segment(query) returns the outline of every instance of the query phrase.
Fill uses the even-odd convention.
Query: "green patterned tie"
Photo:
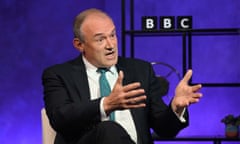
[[[98,68],[97,72],[99,72],[101,74],[99,80],[100,87],[100,91],[101,97],[104,97],[109,95],[111,91],[110,85],[109,84],[106,78],[106,75],[105,75],[108,70],[109,69],[103,68]],[[110,116],[110,120],[113,121],[114,121],[114,112],[111,112]]]

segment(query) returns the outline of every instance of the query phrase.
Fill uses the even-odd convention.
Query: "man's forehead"
[[[89,16],[84,22],[82,26],[82,30],[85,31],[86,31],[94,33],[94,35],[105,34],[111,33],[115,31],[115,26],[112,20],[108,17],[107,16],[103,17],[93,16]]]
[[[101,32],[96,32],[94,35],[94,37],[101,36],[110,35],[116,32],[115,27],[113,29],[109,29],[109,31]]]
[[[96,21],[109,21],[107,20],[112,21],[110,17],[102,13],[92,13],[86,16],[84,21],[87,23],[87,22]]]

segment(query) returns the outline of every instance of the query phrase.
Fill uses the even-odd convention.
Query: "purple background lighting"
[[[114,1],[110,0],[90,0],[86,1],[80,0],[67,1],[63,0],[58,1],[40,0],[42,1],[24,0],[20,1],[14,0],[0,0],[0,63],[1,67],[0,74],[0,95],[1,99],[0,104],[0,144],[41,144],[42,142],[40,109],[43,107],[43,97],[41,81],[41,75],[44,68],[53,64],[62,62],[78,55],[78,52],[72,47],[72,23],[75,16],[81,11],[87,8],[93,7],[102,9],[110,14],[113,18],[117,27],[117,31],[119,39],[119,53],[121,53],[121,0]],[[181,0],[170,0],[166,1],[154,0],[135,0],[134,6],[135,8],[135,30],[141,30],[141,16],[176,16],[189,15],[193,16],[193,28],[199,29],[212,28],[240,28],[240,1],[236,0]],[[192,43],[193,61],[193,82],[201,83],[202,82],[236,82],[240,83],[240,68],[239,64],[240,50],[240,35],[233,35],[231,36],[193,36]],[[236,115],[240,114],[240,87],[204,87],[202,90],[204,96],[198,104],[189,107],[190,117],[190,126],[182,131],[178,136],[213,136],[224,135],[224,124],[220,123],[221,118],[230,113]],[[182,72],[182,40],[180,36],[161,37],[135,37],[135,57],[143,59],[150,62],[157,61],[165,62],[172,65],[180,72]],[[167,103],[174,93],[174,89],[178,80],[174,74],[169,77],[171,83],[170,87],[170,91],[165,98]],[[127,3],[126,8],[126,26],[129,30],[129,6]],[[130,47],[126,46],[127,56],[129,56]],[[157,69],[157,73],[163,70]],[[182,142],[185,144],[194,142]]]

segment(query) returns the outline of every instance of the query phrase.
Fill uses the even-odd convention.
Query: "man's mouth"
[[[108,60],[112,60],[115,59],[115,51],[111,51],[111,52],[106,53],[106,55],[105,55]]]
[[[115,54],[114,53],[114,51],[110,51],[112,52],[108,52],[106,55],[106,56],[111,55]]]

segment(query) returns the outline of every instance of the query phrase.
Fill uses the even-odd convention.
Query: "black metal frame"
[[[182,63],[183,74],[186,73],[187,69],[191,69],[192,67],[192,36],[197,35],[240,35],[240,28],[228,28],[208,29],[199,29],[179,30],[158,30],[150,31],[134,30],[134,0],[129,0],[130,2],[130,30],[126,30],[126,15],[125,11],[126,11],[125,7],[126,5],[125,0],[122,0],[122,52],[122,56],[126,58],[126,35],[130,35],[130,57],[134,57],[135,50],[134,49],[134,37],[149,36],[182,36],[182,52],[183,56]],[[240,87],[240,83],[201,83],[203,86],[208,87]],[[191,84],[195,84],[191,81],[190,82]]]

